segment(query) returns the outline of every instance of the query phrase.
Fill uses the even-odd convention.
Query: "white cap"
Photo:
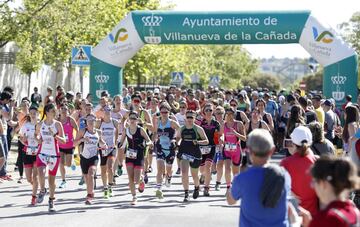
[[[281,103],[285,101],[285,97],[282,95],[281,94],[278,98],[279,102]]]
[[[154,95],[156,93],[160,93],[160,90],[157,88],[154,89]]]
[[[298,126],[298,127],[294,129],[290,136],[293,143],[299,146],[302,146],[303,142],[310,146],[312,143],[312,134],[309,128],[308,128],[304,126]]]
[[[250,94],[253,96],[259,96],[259,95],[258,91],[254,91]]]
[[[245,97],[247,94],[248,93],[244,90],[241,90],[240,93],[241,94]]]

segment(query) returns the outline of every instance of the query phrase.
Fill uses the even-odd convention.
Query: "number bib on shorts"
[[[27,146],[26,151],[26,155],[32,155],[32,156],[36,155],[38,147],[36,146]]]
[[[102,156],[107,156],[111,153],[113,152],[114,148],[110,148],[106,149],[102,149],[101,152]]]
[[[187,154],[182,154],[182,159],[185,160],[186,160],[192,163],[193,162],[195,161],[195,157]]]
[[[40,153],[39,156],[40,160],[48,166],[50,171],[53,171],[56,165],[57,161],[57,157],[55,156],[51,156],[44,154]]]
[[[130,159],[136,159],[137,157],[137,150],[136,150],[129,148],[128,148],[126,152],[126,157]]]
[[[211,151],[212,146],[200,146],[200,150],[202,155],[206,155],[210,153]]]
[[[236,152],[237,150],[237,144],[230,143],[226,143],[225,146],[225,150],[229,152]]]

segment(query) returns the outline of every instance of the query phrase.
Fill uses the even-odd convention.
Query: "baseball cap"
[[[333,105],[332,104],[332,102],[328,99],[324,101],[324,105],[329,106]]]
[[[310,146],[312,143],[312,134],[309,128],[308,128],[304,126],[298,126],[298,127],[294,129],[290,136],[293,143],[299,146],[301,146],[304,144],[306,144]]]
[[[311,98],[314,100],[321,101],[322,98],[321,95],[315,95]]]
[[[161,91],[157,88],[154,89],[154,94],[157,94]]]

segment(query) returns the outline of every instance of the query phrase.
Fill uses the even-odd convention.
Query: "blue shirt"
[[[250,167],[246,172],[241,173],[235,177],[232,183],[231,193],[233,198],[237,200],[241,199],[239,226],[244,227],[248,226],[255,227],[276,227],[289,226],[287,209],[288,207],[287,198],[290,194],[291,190],[291,179],[288,173],[285,174],[285,183],[283,192],[275,208],[266,208],[261,204],[260,197],[260,192],[264,178],[265,168],[261,167]]]
[[[272,101],[274,100],[269,100],[266,105],[265,110],[265,112],[269,113],[269,115],[270,113],[273,119],[275,118],[275,114],[278,110],[278,106],[277,106],[276,102]]]

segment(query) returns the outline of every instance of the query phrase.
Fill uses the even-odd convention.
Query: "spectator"
[[[299,126],[293,130],[290,137],[293,144],[292,148],[289,148],[289,151],[292,156],[286,158],[281,161],[280,165],[284,167],[289,173],[291,177],[291,189],[293,194],[299,201],[301,206],[307,210],[313,215],[317,213],[319,209],[317,196],[313,188],[310,187],[311,181],[311,177],[309,173],[309,169],[313,166],[317,158],[313,153],[310,148],[312,141],[312,135],[310,129],[304,126]]]
[[[316,227],[320,226],[333,227],[338,227],[359,226],[359,211],[355,206],[352,201],[349,200],[349,193],[351,190],[359,188],[359,180],[357,168],[353,163],[348,160],[341,158],[323,157],[316,161],[311,171],[313,179],[311,183],[322,205],[323,209],[315,215],[311,215],[307,210],[300,207],[301,214],[303,217],[303,227]]]
[[[275,119],[277,118],[278,110],[278,106],[275,101],[271,99],[271,95],[269,93],[265,93],[264,96],[264,100],[266,103],[265,111],[270,114],[271,114],[272,118]]]
[[[306,97],[299,97],[298,101],[300,105],[303,109],[305,113],[305,120],[306,124],[310,124],[312,122],[317,121],[317,116],[315,112],[309,108],[308,103],[308,101]]]
[[[44,100],[44,105],[46,105],[50,103],[54,102],[54,98],[52,92],[53,94],[53,88],[49,86],[48,88],[47,86],[47,94]]]
[[[319,123],[320,122],[321,125],[324,126],[325,116],[324,110],[322,109],[321,104],[321,95],[316,95],[314,96],[313,96],[312,100],[316,115],[317,115],[317,119]]]
[[[326,100],[324,103],[323,108],[325,112],[325,120],[324,124],[325,136],[327,139],[333,143],[334,143],[335,135],[335,128],[340,125],[340,122],[338,117],[336,114],[332,109],[333,104],[332,103],[330,100]]]
[[[35,105],[40,105],[41,101],[42,103],[42,98],[41,94],[38,93],[38,88],[36,87],[34,87],[34,92],[31,96],[31,103],[32,105],[37,104]]]
[[[358,110],[355,106],[349,105],[349,106],[345,108],[344,118],[345,118],[344,128],[343,130],[342,137],[344,145],[344,150],[346,154],[351,155],[352,149],[350,149],[354,146],[351,144],[356,142],[356,138],[354,136],[357,131],[359,128],[359,122],[358,124],[359,118],[359,114]]]
[[[323,128],[320,124],[319,122],[312,122],[314,123],[310,123],[309,128],[310,129],[313,136],[313,143],[311,146],[312,151],[317,155],[321,156],[322,155],[327,155],[334,156],[335,154],[335,149],[333,144],[332,143],[332,142],[325,138]]]
[[[284,169],[274,165],[269,164],[271,156],[275,148],[271,134],[267,130],[261,129],[255,129],[249,135],[247,143],[249,150],[250,156],[253,166],[246,171],[234,177],[231,190],[227,192],[227,202],[231,205],[236,203],[236,201],[241,199],[240,216],[239,226],[277,226],[289,226],[288,219],[288,206],[287,197],[290,196],[290,190],[291,180],[288,173]]]

